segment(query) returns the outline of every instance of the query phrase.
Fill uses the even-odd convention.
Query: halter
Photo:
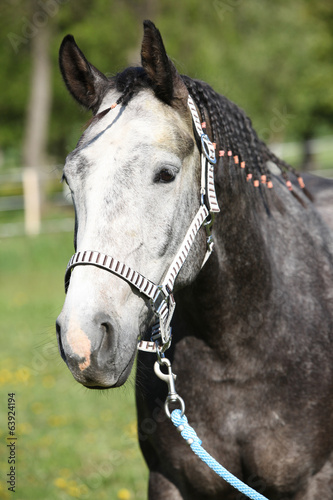
[[[152,307],[158,320],[153,327],[150,341],[139,340],[137,348],[147,352],[156,352],[160,356],[171,344],[171,329],[170,325],[176,305],[173,294],[175,281],[181,269],[184,264],[201,226],[205,225],[207,236],[207,250],[201,268],[205,264],[212,252],[213,244],[211,233],[211,229],[213,214],[220,211],[216,196],[214,178],[214,166],[216,162],[215,149],[208,136],[203,131],[197,110],[192,98],[189,94],[188,102],[196,132],[201,141],[201,173],[200,206],[173,261],[165,274],[161,284],[157,285],[125,264],[110,256],[97,251],[81,251],[74,254],[68,263],[65,274],[65,290],[67,294],[72,269],[79,265],[93,265],[110,272],[125,280],[151,301]]]

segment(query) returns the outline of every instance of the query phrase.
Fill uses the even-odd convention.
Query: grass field
[[[74,498],[89,499],[129,499],[142,500],[147,498],[147,470],[140,453],[137,442],[133,376],[123,388],[105,392],[89,391],[76,383],[57,351],[54,323],[64,301],[63,279],[64,269],[73,249],[71,234],[52,234],[29,239],[24,237],[4,239],[0,240],[0,314],[1,320],[0,411],[0,435],[1,439],[0,460],[0,498],[22,500],[65,500]],[[16,407],[16,494],[7,491],[8,455],[8,416],[7,401],[9,393],[15,393]]]

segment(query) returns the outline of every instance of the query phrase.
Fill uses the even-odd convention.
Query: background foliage
[[[129,64],[138,64],[143,18],[152,18],[161,30],[168,53],[175,62],[180,72],[208,81],[214,88],[239,104],[251,117],[260,135],[267,141],[310,137],[331,133],[333,128],[333,67],[332,63],[333,41],[333,4],[324,0],[294,0],[290,2],[283,0],[272,2],[268,0],[210,0],[206,2],[195,0],[162,0],[158,2],[151,0],[80,0],[7,0],[1,3],[0,29],[1,37],[0,112],[3,119],[0,124],[0,147],[8,155],[10,151],[19,149],[23,138],[31,68],[30,60],[32,41],[43,21],[51,32],[50,56],[52,61],[52,110],[49,128],[48,153],[57,161],[62,160],[67,152],[73,148],[80,134],[80,129],[87,116],[72,102],[63,85],[57,66],[58,50],[63,36],[71,32],[90,61],[104,72],[112,75]]]
[[[33,41],[42,27],[50,32],[49,56],[52,70],[52,104],[48,129],[47,153],[50,165],[62,164],[67,153],[72,150],[81,134],[81,126],[90,116],[72,101],[65,88],[58,69],[58,51],[63,37],[71,32],[89,60],[108,76],[129,65],[139,63],[143,19],[151,18],[160,29],[168,52],[180,72],[209,82],[215,89],[240,105],[252,119],[259,134],[265,141],[301,140],[333,133],[333,3],[326,0],[249,0],[158,0],[7,0],[2,0],[0,6],[0,154],[0,171],[22,164],[22,146],[25,135],[32,69]],[[102,394],[86,390],[74,382],[57,352],[54,323],[64,300],[62,273],[73,248],[72,235],[58,234],[0,240],[0,324],[1,346],[0,386],[0,498],[10,498],[4,479],[7,472],[6,444],[7,430],[7,392],[15,392],[17,396],[18,480],[17,500],[87,498],[141,500],[146,498],[147,471],[137,446],[133,378],[121,389]],[[22,216],[13,211],[2,216],[10,223]],[[0,186],[4,194],[17,194],[12,186]]]

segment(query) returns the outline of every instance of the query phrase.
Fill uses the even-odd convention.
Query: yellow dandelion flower
[[[72,479],[67,482],[66,491],[70,496],[77,498],[81,497],[85,492],[85,485],[81,485],[77,483],[78,482]]]
[[[120,489],[117,494],[117,498],[120,500],[130,500],[131,498],[131,494],[129,490],[125,488],[121,489]]]
[[[88,494],[89,490],[89,489],[85,484],[81,484],[79,487],[80,491],[80,496],[84,496]]]
[[[32,427],[30,423],[26,422],[22,422],[17,425],[17,434],[20,435],[26,435],[31,433],[32,431]]]
[[[66,416],[58,415],[53,415],[48,418],[48,422],[50,426],[54,427],[58,427],[63,426],[67,424],[68,420]]]
[[[81,495],[80,489],[76,484],[75,486],[71,486],[67,488],[66,487],[66,492],[71,496],[75,498],[79,498]]]
[[[66,479],[62,477],[59,477],[54,480],[54,485],[60,489],[66,489],[67,487],[67,481]]]
[[[10,498],[10,496],[7,490],[7,489],[1,481],[0,484],[0,495],[1,499],[6,500]]]
[[[29,384],[32,375],[31,370],[27,367],[22,367],[15,371],[15,378],[17,382],[27,384],[25,385]]]
[[[127,426],[125,432],[126,430],[127,436],[128,434],[130,438],[132,438],[136,439],[137,437],[137,424],[136,420],[134,421],[133,421],[128,425]]]
[[[14,378],[12,372],[8,369],[5,368],[0,370],[0,385],[4,385],[8,383],[9,382],[13,382]]]

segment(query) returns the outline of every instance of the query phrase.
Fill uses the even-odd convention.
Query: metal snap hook
[[[169,408],[169,404],[179,402],[181,409],[181,416],[183,416],[185,411],[185,404],[183,400],[176,391],[175,386],[176,375],[172,371],[171,363],[169,359],[163,357],[154,363],[154,371],[158,378],[159,378],[168,384],[168,388],[169,390],[168,395],[166,399],[164,407],[166,414],[170,419],[171,416]],[[168,373],[162,372],[161,367],[163,365],[167,366]]]

